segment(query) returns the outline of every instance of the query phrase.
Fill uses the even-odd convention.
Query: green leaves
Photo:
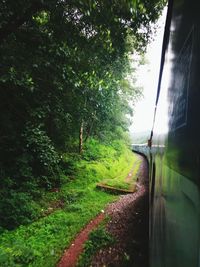
[[[16,192],[16,190],[9,190],[9,192],[3,192],[0,194],[2,201],[1,199],[0,208],[0,214],[1,226],[6,228],[8,229],[12,229],[22,224],[28,224],[39,217],[40,214],[39,209],[39,205],[36,204],[30,194],[29,194],[22,192]]]
[[[41,26],[47,24],[49,22],[50,18],[50,13],[46,11],[41,11],[39,14],[35,15],[33,15],[33,20],[35,20],[37,24]]]
[[[25,153],[28,159],[28,154],[33,156],[29,159],[29,163],[32,168],[34,177],[41,177],[40,182],[39,182],[43,187],[50,188],[56,184],[59,184],[59,170],[58,165],[60,160],[58,154],[53,146],[51,141],[44,131],[40,125],[36,127],[28,124],[23,135],[25,142],[26,146]]]

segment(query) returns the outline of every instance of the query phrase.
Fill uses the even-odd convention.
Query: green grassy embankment
[[[28,266],[41,267],[55,267],[62,254],[64,249],[69,245],[79,231],[109,203],[116,200],[117,196],[105,193],[96,189],[96,184],[106,178],[110,181],[117,181],[117,177],[120,177],[120,182],[127,176],[133,165],[136,160],[136,156],[123,145],[119,143],[114,146],[107,146],[97,143],[93,143],[87,150],[81,159],[73,158],[74,164],[73,174],[70,176],[63,176],[63,185],[59,191],[51,192],[44,195],[42,200],[40,200],[44,207],[43,214],[50,214],[29,225],[21,226],[12,231],[4,231],[0,237],[0,266],[15,267]],[[68,155],[63,155],[67,161],[73,157]],[[118,184],[114,182],[114,185]]]
[[[119,189],[125,190],[129,190],[134,192],[136,190],[135,183],[137,177],[136,177],[139,170],[140,164],[141,164],[141,160],[137,158],[135,154],[133,154],[132,157],[134,159],[132,169],[133,170],[129,169],[129,173],[127,173],[127,169],[126,168],[121,170],[117,176],[111,175],[109,178],[102,181],[101,184]],[[126,165],[126,158],[122,156],[121,161],[123,165]],[[129,177],[126,176],[129,175]]]

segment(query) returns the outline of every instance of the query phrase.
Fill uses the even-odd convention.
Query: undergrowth
[[[122,176],[126,176],[130,170],[135,159],[132,152],[127,149],[126,146],[119,142],[119,147],[116,142],[113,146],[107,146],[92,140],[93,144],[89,143],[87,149],[81,158],[78,156],[70,154],[63,155],[63,161],[67,165],[71,160],[74,164],[68,164],[72,167],[69,174],[66,173],[62,175],[62,186],[57,190],[43,194],[42,198],[38,199],[37,203],[37,207],[41,207],[40,213],[44,215],[36,221],[27,225],[20,225],[17,229],[10,231],[3,229],[0,238],[0,266],[13,267],[23,267],[27,266],[34,267],[54,267],[59,260],[64,250],[71,242],[79,231],[109,203],[117,199],[118,197],[96,190],[96,184],[106,178],[112,178]],[[62,203],[56,207],[55,203]],[[50,213],[46,212],[51,208]]]
[[[87,241],[85,242],[84,247],[83,253],[80,256],[78,262],[77,267],[86,267],[90,266],[91,259],[94,254],[99,250],[112,245],[116,242],[115,238],[106,230],[104,224],[101,224],[98,228],[92,231],[91,232]]]

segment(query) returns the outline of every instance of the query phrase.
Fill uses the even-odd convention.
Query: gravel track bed
[[[116,237],[117,242],[111,247],[106,248],[99,251],[93,258],[91,265],[93,267],[124,267],[122,266],[131,267],[148,267],[148,238],[149,234],[148,229],[148,220],[149,222],[148,214],[149,210],[148,195],[148,165],[145,159],[140,155],[137,156],[142,159],[142,163],[139,170],[138,177],[137,192],[121,196],[119,200],[109,205],[108,206],[105,211],[105,214],[110,216],[110,220],[107,225],[107,230]]]

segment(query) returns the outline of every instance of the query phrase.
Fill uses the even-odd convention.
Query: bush
[[[77,164],[80,160],[80,155],[73,153],[65,153],[67,154],[63,154],[61,157],[60,165],[64,174],[67,175],[72,175],[74,174],[76,170]]]
[[[14,249],[1,250],[0,253],[0,266],[14,267],[19,266],[25,266],[23,267],[29,266],[29,264],[33,262],[38,255],[37,256],[37,252],[32,249],[26,245],[25,245],[23,241],[19,240],[16,243],[15,241],[15,245]]]
[[[96,161],[101,160],[105,158],[105,156],[110,157],[114,156],[115,152],[112,148],[102,143],[95,139],[91,138],[87,141],[85,147],[83,155],[83,159],[87,160],[88,161]]]
[[[0,195],[1,199],[0,206],[0,226],[1,226],[8,229],[12,229],[22,224],[27,224],[38,218],[39,214],[39,206],[33,201],[31,196],[29,194],[22,192],[16,192],[12,190],[8,193],[1,193]]]
[[[38,181],[39,185],[45,188],[49,189],[56,186],[60,184],[59,178],[59,174],[60,170],[59,168],[60,158],[53,145],[50,139],[44,130],[42,130],[42,125],[35,126],[28,124],[27,125],[23,135],[26,148],[24,152],[26,154],[25,158],[29,159],[28,165],[29,169],[31,168],[34,177],[39,177]]]

